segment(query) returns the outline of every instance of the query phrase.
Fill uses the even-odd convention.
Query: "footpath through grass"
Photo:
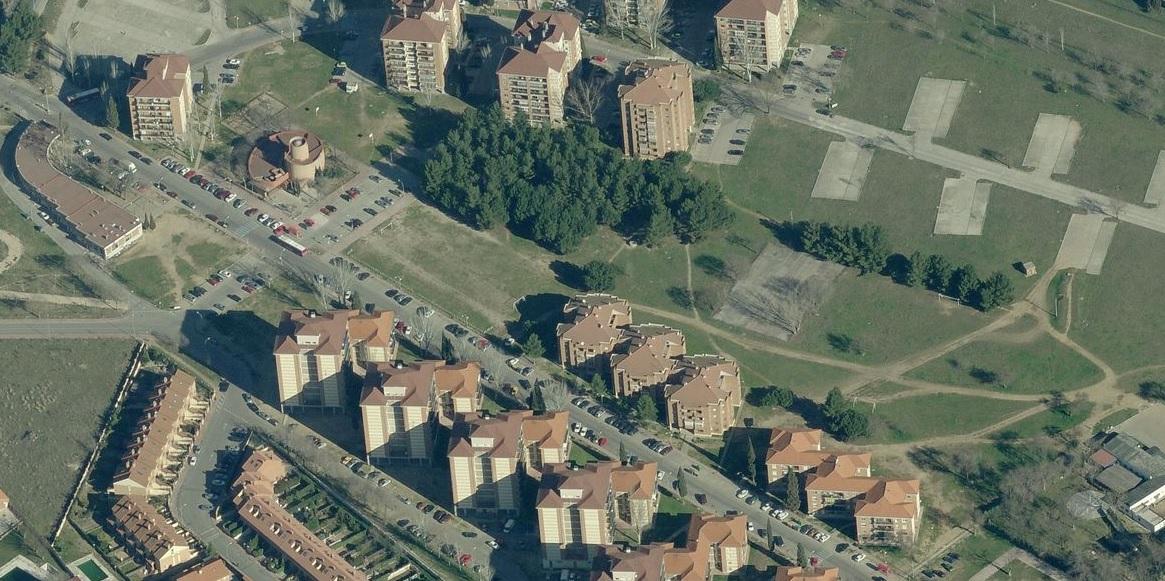
[[[227,26],[231,28],[244,28],[272,20],[288,17],[288,0],[224,0]]]
[[[931,394],[892,400],[872,406],[868,404],[857,404],[871,415],[871,435],[861,441],[869,444],[910,442],[935,437],[973,433],[1037,404],[1032,402],[1003,400],[953,394]]]
[[[973,342],[910,372],[908,377],[938,383],[982,388],[987,390],[1011,393],[1047,393],[1055,390],[1068,391],[1089,386],[1103,378],[1102,371],[1084,357],[1047,335],[1042,333],[1029,343],[986,340]]]

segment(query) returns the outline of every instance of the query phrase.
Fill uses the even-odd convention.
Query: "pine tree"
[[[785,483],[786,487],[784,499],[784,504],[787,509],[791,511],[799,510],[801,505],[800,484],[798,474],[794,471],[792,467],[789,467],[785,476]]]
[[[677,493],[682,497],[687,497],[688,490],[685,473],[683,470],[680,470],[678,474],[677,479],[675,484]]]
[[[797,546],[797,557],[796,557],[798,566],[803,567],[809,567],[809,560],[806,549],[802,544],[798,543]]]
[[[629,455],[626,449],[625,444],[621,439],[619,445],[619,456],[620,462],[625,462],[629,459]]]
[[[117,100],[113,95],[108,92],[105,92],[105,126],[117,130],[120,126],[120,118]]]
[[[457,360],[455,347],[449,337],[445,336],[442,336],[441,349],[441,358],[447,362],[451,363]]]
[[[636,412],[640,419],[644,421],[658,422],[658,411],[655,399],[650,393],[643,391],[640,394],[636,402]]]
[[[530,406],[533,411],[537,413],[542,413],[546,411],[546,405],[541,385],[541,382],[534,385],[530,398]]]
[[[600,396],[604,396],[611,395],[611,391],[602,373],[597,373],[591,377],[590,386],[593,394]]]
[[[749,478],[753,483],[757,483],[757,471],[756,473],[757,456],[755,448],[751,437],[746,437],[745,461],[746,461],[745,471]]]
[[[543,356],[545,352],[545,349],[541,340],[536,333],[531,333],[522,344],[523,352],[528,356],[535,359]]]
[[[903,283],[907,286],[912,287],[916,287],[923,283],[924,273],[925,259],[919,251],[914,251],[907,260],[903,277]]]

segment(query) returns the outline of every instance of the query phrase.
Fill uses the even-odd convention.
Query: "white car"
[[[494,540],[491,539],[486,542],[487,546],[488,546],[492,549],[496,550],[500,548],[499,544]]]
[[[771,503],[767,501],[765,501],[760,507],[762,511],[769,512],[772,507]]]
[[[789,517],[789,512],[785,510],[777,510],[775,515],[778,519],[783,521]]]
[[[749,532],[753,532],[756,530],[756,526],[753,522],[749,521],[748,523],[747,521],[747,528]]]
[[[856,562],[860,562],[864,560],[865,560],[866,556],[864,553],[857,553],[852,556],[852,560]]]
[[[269,227],[273,230],[277,230],[284,225],[281,221],[273,220],[269,223]]]
[[[258,222],[265,223],[270,219],[269,215],[265,213],[261,213],[257,218]]]
[[[222,269],[224,270],[220,270],[218,274],[224,278],[231,278],[232,276],[232,272],[226,269]]]
[[[196,456],[191,454],[188,458],[188,462],[190,466],[195,466],[197,461]]]
[[[508,360],[507,364],[511,369],[518,370],[521,368],[521,362],[519,358],[515,357]]]
[[[749,496],[749,491],[745,489],[741,488],[736,494],[737,499],[742,499],[748,496]]]
[[[237,58],[230,58],[225,61],[226,66],[227,65],[232,66],[238,66],[241,64],[241,60]]]

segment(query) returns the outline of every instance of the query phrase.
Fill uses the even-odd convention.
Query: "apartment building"
[[[543,550],[543,568],[588,569],[602,546],[611,544],[614,527],[614,498],[610,475],[618,462],[594,462],[580,468],[570,468],[565,465],[550,466],[543,473],[536,503],[539,527],[539,536]]]
[[[920,482],[916,480],[882,480],[877,483],[860,499],[854,505],[854,514],[856,522],[856,539],[859,544],[899,546],[913,543],[917,536],[921,512]]]
[[[707,513],[697,513],[692,515],[689,525],[687,539],[687,548],[698,557],[705,556],[707,561],[706,570],[709,575],[730,575],[749,564],[750,548],[748,541],[747,517],[741,514],[726,516],[720,516]]]
[[[664,385],[675,368],[675,359],[686,354],[686,339],[682,333],[668,326],[649,323],[629,326],[623,329],[617,342],[616,352],[610,355],[610,362],[613,392],[616,397],[632,396],[645,389],[653,391]]]
[[[513,119],[519,112],[524,114],[530,123],[538,125],[555,125],[563,123],[565,94],[569,84],[569,76],[582,57],[580,23],[573,15],[564,12],[521,10],[512,33],[515,45],[508,47],[502,57],[497,72],[501,108],[507,119]]]
[[[564,368],[579,371],[595,373],[605,371],[608,366],[608,355],[613,352],[622,335],[621,327],[632,324],[630,303],[611,294],[590,293],[577,295],[564,306],[563,313],[566,322],[557,325],[556,331],[560,361]]]
[[[57,128],[41,120],[25,126],[16,145],[14,157],[15,165],[22,187],[33,201],[45,212],[43,216],[51,225],[54,221],[71,239],[99,257],[108,260],[120,254],[142,237],[142,221],[56,169],[50,160],[49,151],[62,134]]]
[[[481,368],[475,361],[452,365],[439,361],[420,361],[398,368],[388,364],[372,363],[367,366],[360,405],[367,461],[374,463],[391,463],[396,462],[429,463],[433,456],[434,423],[451,427],[457,415],[475,413],[480,409],[481,399],[479,384]]]
[[[462,33],[462,13],[460,3],[456,0],[407,0],[396,3],[398,14],[391,15],[385,23],[380,36],[383,62],[387,87],[398,92],[422,92],[445,93],[446,71],[450,61],[450,51],[457,49]]]
[[[194,104],[190,62],[187,56],[176,54],[145,54],[137,58],[127,95],[133,138],[149,142],[171,142],[184,139],[188,132],[188,118]]]
[[[775,581],[840,581],[840,571],[837,567],[827,568],[790,566],[778,566]]]
[[[828,457],[809,474],[805,478],[804,484],[807,512],[813,514],[821,512],[851,512],[853,508],[852,503],[856,498],[870,491],[879,480],[870,476],[870,454],[836,454]]]
[[[673,428],[686,430],[693,435],[704,437],[719,437],[734,424],[737,412],[742,404],[740,370],[736,362],[717,355],[696,355],[683,357],[677,360],[675,374],[664,388],[668,425]]]
[[[818,429],[797,429],[775,428],[771,431],[769,445],[765,459],[767,478],[767,483],[771,485],[782,481],[790,468],[795,472],[802,473],[815,468],[831,457],[845,452],[826,451],[822,449],[823,431]],[[865,461],[867,470],[864,476],[868,476],[869,457]]]
[[[397,342],[393,336],[394,314],[391,310],[368,313],[352,310],[335,310],[322,312],[308,311],[285,311],[277,331],[274,349],[280,405],[285,408],[342,408],[345,389],[344,368],[346,363],[357,367],[390,361],[396,358]]]
[[[237,575],[221,557],[216,558],[192,568],[180,574],[174,578],[174,581],[235,581],[243,577]]]
[[[779,65],[785,53],[799,13],[797,0],[729,0],[715,15],[717,46],[721,62],[748,74],[761,73]]]
[[[537,479],[546,466],[566,463],[570,457],[571,441],[569,434],[569,413],[563,409],[559,411],[548,411],[539,415],[529,415],[524,418],[522,425],[522,441],[526,450],[523,456],[527,474]]]
[[[622,463],[611,470],[611,484],[614,503],[615,527],[639,533],[651,526],[659,505],[659,493],[657,485],[658,465],[654,462]]]
[[[147,401],[113,481],[110,492],[120,495],[156,496],[169,494],[181,463],[181,456],[191,446],[195,432],[190,425],[201,420],[208,404],[198,397],[195,378],[178,369],[174,374],[159,381]]]
[[[695,116],[691,67],[685,63],[666,60],[651,59],[632,61],[624,71],[629,84],[619,86],[618,91],[622,127],[623,149],[626,156],[650,159],[658,159],[673,151],[686,151],[689,146],[689,136],[695,123]]]
[[[313,581],[365,581],[368,577],[350,564],[326,542],[315,535],[281,505],[275,491],[275,485],[288,474],[288,465],[269,448],[253,449],[243,464],[239,475],[233,484],[233,500],[240,519],[271,547],[283,555],[286,564],[294,567],[304,577]]]
[[[177,528],[150,503],[148,496],[119,496],[110,513],[111,522],[122,542],[122,544],[135,560],[145,564],[148,574],[159,574],[197,557],[197,552],[189,543],[187,534]]]

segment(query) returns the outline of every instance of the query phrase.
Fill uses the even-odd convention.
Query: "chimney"
[[[309,152],[307,143],[305,137],[295,137],[290,142],[290,156],[292,160],[303,162],[309,160]]]

